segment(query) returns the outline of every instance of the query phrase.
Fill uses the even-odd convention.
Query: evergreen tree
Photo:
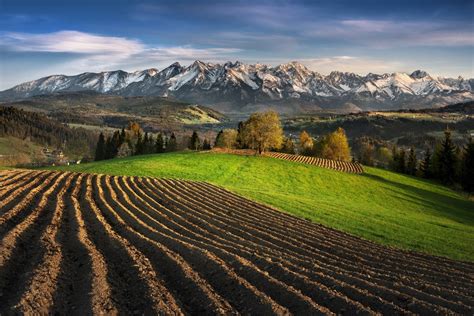
[[[135,150],[134,154],[136,155],[140,155],[143,154],[144,140],[140,131],[139,133],[138,131],[136,144],[135,146]]]
[[[189,149],[195,150],[199,150],[201,146],[201,141],[196,131],[194,131],[190,139],[189,145]]]
[[[157,136],[155,144],[155,152],[158,153],[163,153],[165,150],[164,146],[164,142],[163,137],[161,133],[160,132]]]
[[[398,152],[397,163],[397,171],[401,173],[405,173],[406,171],[406,153],[404,149],[402,149]]]
[[[216,147],[220,147],[221,143],[222,145],[223,130],[220,130],[217,135],[215,139],[214,146]]]
[[[103,133],[101,131],[97,144],[95,154],[95,161],[105,160],[105,138]]]
[[[147,154],[154,153],[155,151],[155,144],[153,138],[153,136],[147,132],[146,131],[143,141],[143,154]]]
[[[436,158],[435,173],[435,177],[442,181],[445,184],[452,184],[455,180],[456,170],[455,168],[457,160],[456,159],[456,147],[453,143],[451,139],[451,133],[448,129],[445,132],[445,137],[441,144],[437,148],[435,154]]]
[[[420,176],[424,178],[430,178],[431,176],[432,163],[431,160],[432,160],[431,153],[429,148],[426,149],[424,157],[420,164],[419,169]]]
[[[468,144],[464,145],[463,156],[461,174],[461,184],[464,190],[468,192],[474,192],[474,143],[472,138],[470,138]]]
[[[398,150],[396,146],[397,145],[393,145],[392,150],[392,160],[390,164],[390,166],[391,170],[396,171],[398,171],[398,165],[399,155]]]
[[[244,127],[244,122],[240,121],[238,124],[237,135],[237,143],[236,147],[239,149],[246,149],[248,148],[248,144],[245,142],[243,133]]]
[[[124,143],[125,142],[127,137],[126,138],[126,133],[124,128],[122,128],[120,135],[119,141],[120,145]]]
[[[177,142],[176,137],[174,133],[172,133],[169,139],[166,147],[166,151],[168,152],[172,152],[177,150]]]
[[[145,134],[143,140],[142,150],[142,154],[147,154],[148,152],[149,139],[149,135],[148,132],[145,132]]]
[[[415,175],[416,174],[417,162],[416,155],[413,147],[412,146],[409,152],[406,170],[406,174],[407,173],[411,175]]]
[[[112,139],[110,136],[106,138],[105,147],[105,152],[104,159],[109,159],[113,158],[113,146]]]
[[[203,142],[203,144],[202,149],[205,150],[209,150],[211,149],[211,145],[209,140],[207,139],[206,138]]]

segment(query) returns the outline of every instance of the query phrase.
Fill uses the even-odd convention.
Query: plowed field
[[[12,312],[78,314],[99,313],[228,314],[340,314],[417,313],[426,315],[455,313],[472,315],[474,303],[474,264],[392,249],[285,214],[246,199],[218,187],[201,182],[46,171],[13,170],[0,172],[0,314],[8,314]]]

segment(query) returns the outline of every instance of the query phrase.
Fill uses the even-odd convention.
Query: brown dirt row
[[[96,218],[102,226],[109,238],[122,248],[124,253],[130,260],[132,266],[136,267],[137,275],[132,277],[140,279],[137,285],[141,285],[145,295],[140,298],[143,302],[142,308],[146,308],[155,313],[161,312],[177,314],[181,314],[181,310],[174,298],[163,285],[162,282],[146,256],[130,243],[130,241],[124,238],[115,232],[113,228],[104,217],[99,206],[108,206],[104,202],[104,188],[98,184],[99,179],[96,176],[96,181],[92,182],[92,178],[88,176],[87,181],[86,199],[90,202],[90,207],[95,214]],[[96,205],[93,195],[100,197],[102,203]],[[92,185],[96,189],[92,193]]]
[[[321,309],[306,297],[300,294],[292,288],[289,288],[284,284],[271,276],[269,277],[258,268],[245,260],[237,254],[233,254],[224,250],[219,247],[214,249],[206,243],[207,250],[212,249],[214,253],[227,262],[237,262],[232,265],[233,269],[242,271],[250,278],[259,280],[251,283],[258,285],[262,291],[271,291],[273,295],[266,293],[276,301],[284,305],[289,306],[290,311],[297,313],[299,311],[309,311],[311,305],[316,311]],[[128,201],[129,205],[132,205],[134,209],[139,209],[134,202]],[[118,183],[116,187],[119,191],[123,190]]]
[[[275,152],[264,152],[262,156],[273,158],[286,160],[301,163],[313,165],[324,168],[350,173],[354,173],[358,174],[363,173],[363,169],[362,165],[358,163],[341,161],[321,158],[300,155],[290,154]],[[240,155],[249,156],[256,155],[255,150],[241,149],[231,149],[215,148],[210,151],[217,153],[223,153]]]
[[[178,298],[180,302],[186,306],[186,310],[195,313],[202,313],[211,312],[221,314],[233,314],[236,312],[227,301],[218,295],[207,282],[207,281],[199,276],[199,275],[180,255],[161,244],[134,230],[126,223],[122,220],[119,220],[120,225],[119,230],[132,237],[128,239],[135,241],[146,254],[152,258],[158,256],[160,265],[156,267],[158,271],[162,271],[163,278],[166,278],[167,284],[172,288],[174,284],[180,284],[180,290],[174,293]],[[113,197],[115,201],[117,198],[116,194],[109,191]],[[128,201],[128,196],[122,195],[125,200]]]
[[[235,300],[240,300],[241,308],[247,305],[257,309],[264,313],[275,311],[285,312],[286,310],[263,293],[259,291],[252,285],[243,278],[239,277],[231,267],[224,261],[210,252],[202,250],[195,246],[187,240],[177,231],[172,230],[157,221],[153,221],[155,225],[160,225],[159,229],[154,228],[147,224],[134,213],[118,201],[109,197],[109,201],[102,200],[107,206],[109,202],[116,207],[108,209],[116,211],[114,218],[110,219],[120,218],[132,227],[140,229],[145,233],[150,233],[149,237],[162,243],[171,249],[177,251],[192,265],[199,265],[201,273],[208,273],[207,269],[212,269],[210,272],[215,275],[219,273],[221,277],[215,280],[210,278],[208,280],[213,281],[212,286],[222,289],[221,293],[231,304],[235,304]],[[141,210],[141,215],[146,217],[148,215]],[[164,228],[167,234],[163,233]],[[246,301],[248,304],[241,304]],[[227,292],[231,289],[231,293]],[[249,313],[244,311],[239,312]]]
[[[187,234],[190,238],[210,243],[237,253],[241,256],[253,261],[258,257],[265,261],[264,265],[261,265],[262,269],[268,269],[268,265],[279,264],[276,261],[282,257],[272,257],[268,255],[264,256],[259,256],[257,250],[250,245],[249,247],[242,247],[237,251],[235,245],[229,245],[225,243],[225,240],[219,237],[218,233],[211,236],[208,238],[202,236],[216,229],[209,222],[198,223],[198,225],[189,224],[186,220],[192,221],[192,218],[189,217],[192,212],[187,208],[185,206],[182,214],[187,220],[181,219],[186,224],[193,226],[193,228],[181,226],[178,224],[171,229],[178,230],[183,233],[190,231]],[[275,274],[275,278],[286,278],[287,281],[291,278],[298,277],[301,279],[305,279],[304,282],[311,283],[314,287],[309,291],[308,296],[318,295],[320,297],[333,297],[329,299],[326,299],[323,305],[326,304],[336,303],[338,305],[333,305],[332,308],[338,310],[335,308],[345,309],[346,311],[352,307],[349,305],[358,305],[359,312],[362,309],[360,304],[352,302],[346,298],[340,298],[338,294],[319,283],[315,285],[315,282],[312,282],[284,268],[281,268],[280,272],[284,270],[286,274],[292,275],[288,277],[282,274]],[[226,239],[229,239],[231,233],[224,231],[220,235],[224,235]],[[319,293],[315,294],[317,288],[322,291],[326,291],[326,293]],[[172,207],[175,214],[180,209],[177,207]],[[200,235],[198,233],[192,232],[197,230],[203,231],[204,233]],[[178,223],[180,219],[176,219],[172,222]],[[224,240],[224,242],[219,243],[218,240]],[[301,291],[301,282],[298,287]],[[166,211],[161,210],[160,213],[164,213]],[[199,228],[203,226],[203,230]],[[172,221],[169,221],[171,226]],[[164,194],[160,192],[159,195]],[[343,307],[345,303],[347,306]],[[173,215],[171,214],[168,218]]]
[[[4,193],[0,198],[0,202],[4,205],[8,205],[13,199],[16,199],[19,194],[27,194],[36,189],[40,183],[46,179],[48,175],[52,175],[52,172],[44,172],[33,177],[27,178],[26,181],[18,181],[19,185],[14,187],[8,186]]]
[[[278,227],[278,223],[276,223],[268,219],[265,223],[259,223],[259,227],[268,226],[267,229],[275,231],[272,226]],[[309,236],[300,236],[297,244],[304,248],[306,242],[308,242]],[[226,204],[225,200],[215,197],[211,197],[211,202],[216,200],[220,201],[219,205],[216,205],[217,208],[221,208]],[[205,198],[203,193],[200,192],[200,196],[194,196],[193,201],[199,202],[200,199]],[[247,223],[253,224],[260,219],[253,217],[248,220]],[[349,252],[354,251],[351,249],[343,249],[343,252]],[[233,214],[232,218],[237,218],[240,214]],[[291,235],[296,235],[301,232],[299,230],[294,232],[297,233]],[[160,183],[167,183],[162,180]],[[285,227],[285,230],[288,231],[288,227]],[[330,249],[334,251],[334,246]],[[318,240],[322,237],[319,235]],[[177,186],[179,182],[175,182]],[[319,244],[317,248],[321,247]],[[186,185],[190,185],[187,182]],[[250,214],[251,217],[254,214]],[[298,239],[298,236],[294,237]],[[325,241],[326,244],[329,241]],[[245,221],[245,217],[240,217],[244,218]],[[350,259],[353,260],[353,258]],[[241,206],[242,208],[242,203]],[[240,212],[243,213],[245,212]]]
[[[5,306],[10,306],[10,313],[20,301],[22,296],[26,292],[31,281],[34,276],[32,272],[40,265],[43,257],[47,251],[42,242],[41,238],[46,230],[54,215],[54,210],[57,203],[57,194],[65,184],[68,175],[67,173],[57,174],[53,184],[46,186],[48,188],[39,199],[39,203],[33,208],[28,208],[29,213],[15,226],[10,229],[1,240],[0,245],[0,293]],[[15,313],[19,312],[17,309]]]
[[[0,173],[0,192],[6,192],[7,203],[0,204],[0,275],[0,313],[85,314],[277,314],[472,314],[474,310],[474,264],[389,248],[288,215],[203,182],[63,173],[19,172],[13,170]],[[304,163],[312,162],[311,157],[297,157]]]
[[[15,183],[20,178],[27,174],[30,174],[35,171],[27,170],[23,170],[17,169],[19,170],[10,170],[12,171],[6,170],[2,170],[2,174],[0,176],[0,184],[3,186],[9,185]]]
[[[271,225],[275,225],[275,219],[278,223],[283,224],[286,229],[294,228],[297,233],[301,233],[301,227],[304,227],[304,238],[307,239],[309,234],[317,239],[328,237],[328,234],[331,238],[346,242],[350,245],[357,243],[363,246],[367,246],[370,252],[387,256],[398,255],[399,250],[384,246],[338,231],[320,225],[316,225],[308,221],[283,213],[277,211],[268,206],[264,206],[255,202],[246,199],[224,189],[202,182],[192,182],[192,185],[198,188],[200,194],[210,193],[216,199],[224,198],[240,205],[246,209],[251,211],[256,209],[260,212],[251,212],[251,214],[255,213],[260,216],[264,214],[265,218],[270,218],[274,219]],[[472,265],[468,263],[459,262],[448,259],[418,253],[406,252],[406,257],[409,257],[418,266],[427,266],[432,267],[434,262],[440,269],[445,270],[453,266],[457,266],[457,269],[462,269],[469,273],[474,272]]]
[[[219,207],[215,205],[214,207],[217,208]],[[187,197],[190,197],[190,195],[187,195]],[[193,201],[195,201],[194,198]],[[371,279],[374,280],[374,278]],[[416,291],[417,290],[413,291],[416,292]],[[365,272],[365,271],[364,270],[364,272]]]
[[[324,240],[324,244],[326,244],[328,239],[327,236],[322,235],[316,238],[323,240]],[[260,225],[266,225],[270,223],[270,225],[274,225],[276,228],[278,225],[273,223],[269,220],[268,219],[265,223]],[[217,200],[222,201],[222,197],[214,197],[214,200]],[[339,240],[338,236],[336,236],[332,237],[336,240]],[[423,288],[425,288],[426,287],[426,283],[423,283]],[[202,192],[200,192],[201,196],[202,196],[205,194]],[[414,281],[419,283],[419,279],[417,279]],[[307,239],[309,239],[309,243],[311,238],[310,239],[307,235]],[[343,250],[345,251],[349,251],[350,249],[348,250]],[[399,265],[399,263],[395,263],[398,265]],[[269,218],[269,216],[265,217],[268,218]],[[330,249],[334,249],[336,248],[332,248]],[[219,203],[222,204],[222,203],[223,202]],[[239,204],[242,205],[242,203]],[[305,232],[307,231],[306,229]],[[189,184],[188,182],[187,184]],[[331,237],[330,235],[329,237]],[[318,247],[320,247],[319,245]],[[255,219],[254,220],[255,222]],[[257,221],[258,223],[258,220]],[[289,224],[290,226],[290,223]]]

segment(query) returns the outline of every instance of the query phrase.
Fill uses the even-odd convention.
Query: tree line
[[[96,146],[95,155],[95,160],[97,161],[121,157],[157,153],[173,152],[180,149],[176,135],[172,132],[170,136],[160,133],[158,133],[155,138],[152,134],[142,130],[138,123],[132,122],[125,128],[115,131],[113,134],[106,137],[104,133],[100,133]],[[211,148],[210,142],[206,139],[202,140],[195,130],[188,140],[187,148],[194,150],[209,149]]]
[[[391,169],[397,172],[404,173],[429,179],[435,179],[446,185],[451,185],[460,184],[465,191],[470,192],[474,192],[474,142],[471,136],[464,146],[458,146],[453,143],[451,136],[451,131],[446,130],[442,141],[438,142],[433,152],[428,147],[424,152],[423,159],[417,159],[415,150],[412,146],[408,152],[402,148],[393,147],[392,154]]]
[[[257,153],[261,153],[267,150],[282,152],[293,154],[299,153],[303,155],[314,156],[329,159],[347,161],[351,161],[351,152],[345,132],[341,127],[335,131],[317,139],[313,139],[306,131],[300,133],[298,147],[290,137],[284,136],[279,117],[276,112],[270,111],[268,112],[256,113],[252,114],[248,120],[239,123],[237,129],[225,129],[219,132],[215,141],[215,146],[223,148],[236,149],[254,149]]]

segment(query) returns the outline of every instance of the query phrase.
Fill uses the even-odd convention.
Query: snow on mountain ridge
[[[467,96],[474,95],[474,79],[452,78],[434,78],[424,71],[418,69],[410,74],[400,72],[396,73],[375,74],[371,73],[363,76],[354,73],[334,71],[327,75],[322,75],[297,62],[291,62],[275,66],[260,64],[246,64],[238,61],[221,64],[206,63],[198,60],[185,67],[176,62],[161,70],[153,68],[129,73],[121,70],[97,73],[83,73],[75,76],[55,75],[24,83],[0,93],[1,98],[22,98],[59,91],[70,91],[93,90],[98,92],[130,96],[137,95],[146,95],[173,96],[179,98],[196,98],[204,100],[226,101],[231,97],[236,102],[251,103],[258,99],[282,100],[287,99],[295,99],[314,100],[321,97],[352,99],[368,98],[378,102],[402,99],[407,96],[420,97],[468,92]]]

